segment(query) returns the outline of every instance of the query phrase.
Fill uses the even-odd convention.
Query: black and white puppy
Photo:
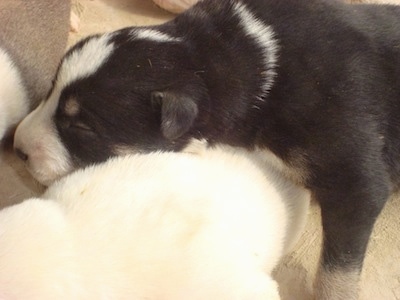
[[[45,101],[19,125],[15,138],[15,149],[35,178],[47,184],[77,168],[128,152],[149,152],[157,150],[182,151],[193,139],[206,139],[210,145],[221,144],[247,148],[258,152],[298,183],[309,189],[321,206],[324,235],[323,251],[315,291],[317,299],[357,299],[359,278],[367,245],[374,223],[390,194],[398,186],[400,175],[400,35],[400,7],[390,6],[360,5],[353,6],[332,0],[204,0],[165,25],[151,27],[127,28],[111,33],[89,37],[71,49],[62,62],[49,98]]]

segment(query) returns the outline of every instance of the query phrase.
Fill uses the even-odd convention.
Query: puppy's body
[[[281,256],[301,230],[305,219],[309,197],[308,193],[287,181],[272,168],[258,169],[253,162],[240,152],[204,151],[199,155],[189,154],[157,153],[116,158],[98,166],[91,167],[67,176],[49,188],[41,199],[31,199],[0,212],[0,297],[5,300],[22,299],[38,300],[145,299],[185,300],[234,299],[279,299],[278,287],[270,275]]]
[[[400,6],[351,5],[329,0],[204,0],[172,21],[156,27],[128,28],[109,34],[91,37],[75,46],[65,57],[59,71],[50,97],[18,126],[15,143],[32,174],[43,183],[48,183],[78,167],[129,151],[183,150],[193,138],[208,140],[209,144],[227,144],[254,150],[296,182],[310,189],[321,206],[324,231],[324,246],[316,290],[318,299],[356,299],[358,281],[369,237],[375,222],[391,191],[398,186],[400,169],[400,126],[398,120],[400,110]]]
[[[2,80],[0,88],[0,140],[9,128],[16,124],[26,115],[30,108],[34,107],[45,98],[51,86],[51,82],[64,52],[67,40],[70,9],[70,0],[64,0],[60,1],[54,0],[24,1],[4,0],[0,2],[0,73]]]

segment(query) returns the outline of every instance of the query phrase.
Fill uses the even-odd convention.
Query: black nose
[[[18,148],[15,148],[14,150],[17,156],[23,161],[27,161],[28,159],[28,155],[26,154]]]

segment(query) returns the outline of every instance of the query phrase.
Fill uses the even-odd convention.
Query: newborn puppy
[[[206,150],[199,154],[196,149],[189,149],[198,154],[180,153],[162,153],[140,154],[112,159],[102,164],[77,171],[52,185],[40,199],[32,199],[0,211],[0,299],[58,300],[119,299],[205,300],[216,299],[243,300],[279,300],[278,286],[271,276],[272,271],[284,253],[290,249],[304,226],[309,199],[308,193],[285,179],[271,167],[262,170],[254,166],[257,158],[227,149]]]
[[[76,169],[128,152],[181,151],[194,139],[204,139],[211,145],[226,144],[257,152],[298,184],[310,190],[321,208],[324,241],[314,296],[320,300],[354,300],[358,298],[358,286],[368,242],[375,222],[391,193],[400,186],[400,7],[385,5],[356,5],[339,1],[315,0],[202,0],[170,22],[156,26],[124,28],[115,32],[92,36],[77,44],[64,58],[49,97],[17,127],[14,144],[15,149],[33,176],[46,185]]]
[[[65,49],[68,35],[69,26],[70,0],[33,0],[27,1],[1,0],[0,5],[0,75],[1,79],[0,88],[0,141],[8,130],[19,122],[31,108],[36,106],[38,102],[45,98],[51,86],[51,82]]]

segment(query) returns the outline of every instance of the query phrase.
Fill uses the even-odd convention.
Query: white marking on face
[[[263,51],[264,55],[265,67],[266,71],[262,75],[265,79],[265,83],[263,87],[263,93],[266,94],[271,88],[273,84],[274,79],[277,75],[275,69],[277,62],[278,56],[277,54],[278,50],[278,46],[277,41],[274,37],[274,33],[271,27],[265,24],[260,20],[256,18],[252,12],[242,3],[235,3],[234,7],[236,11],[236,13],[240,20],[241,25],[247,34],[255,40],[262,49],[266,49]],[[263,95],[259,97],[261,99]]]
[[[28,112],[29,107],[27,94],[18,70],[7,53],[0,48],[0,76],[1,80],[0,95],[0,141],[10,128],[18,123]]]
[[[75,80],[84,78],[94,73],[103,65],[114,50],[114,45],[110,42],[111,34],[106,34],[101,36],[92,38],[81,48],[74,51],[63,60],[61,66],[57,75],[53,90],[49,98],[23,120],[17,128],[14,139],[14,147],[19,149],[29,157],[26,163],[28,171],[40,182],[47,185],[60,177],[65,175],[73,170],[73,165],[69,154],[59,137],[53,120],[59,101],[63,89]],[[74,104],[71,108],[73,113],[77,107],[77,103]]]
[[[114,49],[114,44],[109,42],[112,36],[112,33],[108,34],[105,34],[98,37],[94,37],[87,41],[87,43],[80,49],[73,52],[65,58],[57,75],[56,82],[56,87],[61,88],[66,86],[74,81],[91,75],[97,71],[101,65],[103,65]]]
[[[149,40],[159,42],[178,42],[183,41],[179,38],[177,38],[153,29],[146,29],[134,28],[131,33],[134,38],[139,39]]]
[[[53,181],[62,175],[66,174],[72,170],[72,166],[69,155],[67,151],[59,139],[56,128],[50,116],[53,112],[47,108],[51,106],[46,106],[47,103],[42,102],[41,105],[26,117],[17,128],[14,140],[14,147],[19,149],[29,157],[26,162],[26,166],[28,170],[36,180],[45,185],[49,185]]]

